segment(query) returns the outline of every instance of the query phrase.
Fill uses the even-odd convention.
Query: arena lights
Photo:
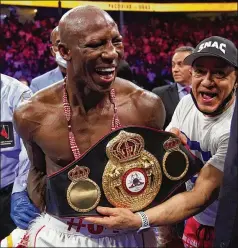
[[[60,1],[62,8],[72,8],[78,6],[90,5],[94,5],[99,7],[107,11],[125,11],[148,12],[233,12],[237,12],[237,2],[221,3],[208,3],[210,2],[204,3],[149,3],[119,2],[106,2],[102,1],[98,2],[92,1]],[[2,0],[0,4],[11,5],[15,5],[37,7],[59,7],[59,1],[6,1]]]
[[[58,2],[60,1],[13,1],[9,0],[11,1],[6,1],[2,0],[1,3],[1,4],[8,5],[17,6],[21,6],[38,7],[58,7]]]

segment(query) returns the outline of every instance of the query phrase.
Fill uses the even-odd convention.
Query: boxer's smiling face
[[[196,59],[193,65],[192,76],[192,91],[197,103],[198,107],[202,112],[211,113],[215,111],[231,92],[233,88],[236,81],[236,73],[234,67],[230,66],[223,60],[219,58],[213,57],[202,57],[197,59]]]
[[[124,53],[124,49],[121,36],[115,23],[108,15],[102,16],[103,15],[98,15],[90,20],[85,20],[84,24],[84,28],[81,33],[78,42],[77,48],[72,50],[72,57],[74,69],[76,73],[77,77],[81,78],[85,85],[89,88],[96,91],[105,91],[109,90],[111,85],[115,79],[118,65]]]

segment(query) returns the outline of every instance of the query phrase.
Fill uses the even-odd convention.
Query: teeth
[[[103,72],[114,72],[115,68],[100,68],[96,69],[96,71]]]

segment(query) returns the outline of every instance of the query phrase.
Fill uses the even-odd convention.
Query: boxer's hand
[[[183,145],[187,145],[187,139],[185,135],[177,128],[172,128],[168,131],[172,133],[173,133],[177,136],[178,136],[179,139],[180,137],[181,142]]]
[[[97,211],[104,216],[94,217],[85,217],[85,220],[91,222],[95,224],[101,225],[107,228],[112,229],[127,229],[136,230],[140,228],[141,226],[141,219],[139,215],[135,214],[128,209],[120,208],[119,208],[98,207],[97,206]]]
[[[11,212],[10,214],[12,219],[17,226],[18,227],[25,230],[28,229],[29,223],[38,216],[39,216],[40,213],[38,209],[31,203],[27,193],[26,191],[21,191],[23,192],[19,192],[12,194],[11,199]]]

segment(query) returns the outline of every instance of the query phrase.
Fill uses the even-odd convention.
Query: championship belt
[[[140,211],[158,205],[170,197],[182,185],[202,168],[203,163],[181,144],[180,140],[174,134],[149,128],[133,126],[117,129],[106,136],[85,153],[77,160],[47,178],[46,203],[46,210],[49,214],[61,217],[70,217],[92,215],[98,215],[96,208],[98,205],[102,206],[127,208],[133,211]]]

